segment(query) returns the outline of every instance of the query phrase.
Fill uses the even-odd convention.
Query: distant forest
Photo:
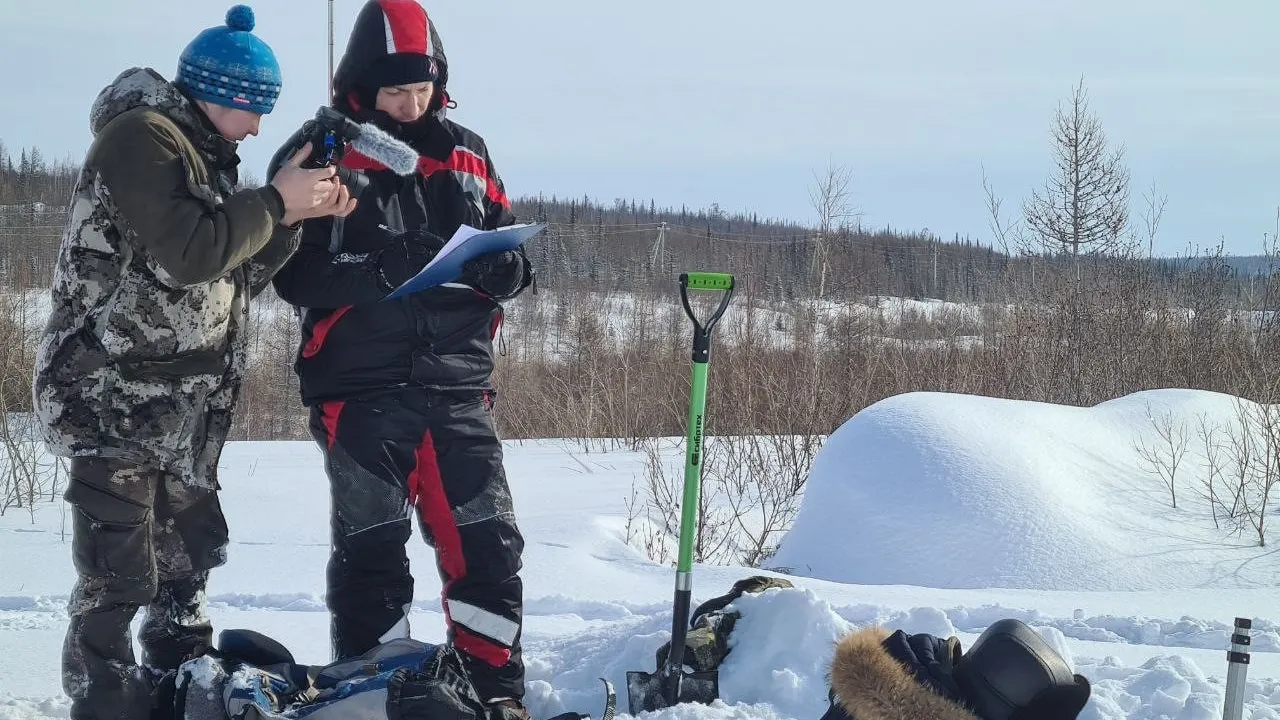
[[[539,287],[625,291],[671,288],[674,278],[685,269],[733,272],[743,287],[762,299],[783,302],[798,298],[819,298],[837,301],[879,295],[971,302],[1001,302],[1007,277],[1023,275],[1034,286],[1037,274],[1068,266],[1049,257],[1008,252],[968,238],[943,239],[928,233],[867,227],[815,202],[815,222],[808,226],[711,208],[657,207],[653,200],[616,199],[610,203],[586,197],[526,196],[512,199],[519,220],[548,222],[548,231],[531,241],[527,249],[536,264]],[[48,162],[38,148],[23,148],[14,153],[0,139],[0,281],[11,287],[43,287],[49,282],[65,215],[65,206],[79,169],[69,160]],[[1217,256],[1211,261],[1228,276],[1227,293],[1243,293],[1255,279],[1272,274],[1271,257],[1236,258]],[[1204,257],[1145,259],[1172,287],[1179,276],[1204,264]],[[1106,257],[1089,257],[1085,263],[1109,263]]]

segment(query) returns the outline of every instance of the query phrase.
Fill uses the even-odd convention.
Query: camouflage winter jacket
[[[284,210],[279,194],[270,186],[236,192],[236,145],[220,136],[198,107],[152,70],[134,68],[123,73],[96,98],[89,121],[94,137],[74,190],[51,291],[51,313],[38,351],[33,388],[34,404],[50,451],[61,456],[111,456],[164,466],[193,483],[210,486],[245,371],[247,304],[298,245],[299,231],[278,224]]]

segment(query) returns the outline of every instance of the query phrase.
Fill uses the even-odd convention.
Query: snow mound
[[[1236,397],[1203,391],[1162,390],[1138,393],[1088,408],[943,393],[910,393],[888,398],[856,414],[833,433],[813,464],[800,513],[770,564],[792,573],[845,583],[918,585],[936,588],[1007,588],[1080,591],[1275,586],[1280,579],[1280,557],[1247,533],[1216,528],[1204,487],[1207,463],[1200,427],[1218,428],[1217,443],[1227,443],[1229,429],[1241,427]],[[1188,438],[1174,482],[1178,503],[1174,509],[1170,491],[1138,448],[1158,446],[1157,420],[1167,414]]]
[[[835,644],[854,627],[834,612],[828,603],[809,590],[801,589],[788,590],[774,589],[757,595],[747,594],[736,600],[729,608],[741,613],[730,639],[730,652],[721,667],[720,695],[727,702],[771,705],[786,717],[819,718],[826,709],[828,688],[827,675]]]

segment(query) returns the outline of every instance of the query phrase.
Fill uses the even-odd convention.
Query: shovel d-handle
[[[734,278],[732,274],[715,272],[688,272],[681,275],[681,285],[690,289],[701,290],[732,290],[734,286]]]
[[[712,330],[722,317],[732,297],[735,286],[735,279],[732,274],[712,272],[686,272],[679,276],[682,303],[686,313],[694,325],[694,335],[692,357],[694,363],[709,363],[711,335]],[[691,306],[688,292],[692,290],[723,291],[720,303],[709,319],[704,323],[699,320]]]

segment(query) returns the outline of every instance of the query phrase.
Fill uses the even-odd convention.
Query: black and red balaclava
[[[335,71],[333,107],[362,115],[372,112],[378,88],[390,86],[423,82],[434,82],[437,88],[427,113],[439,113],[448,102],[445,87],[448,75],[446,58],[435,26],[417,0],[368,0],[357,16],[345,51]]]

